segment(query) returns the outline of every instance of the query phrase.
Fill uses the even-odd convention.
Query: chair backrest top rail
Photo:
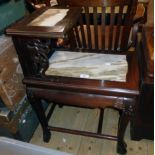
[[[133,5],[134,2],[136,5],[137,1],[138,0],[58,0],[58,2],[60,5],[71,6],[93,6],[91,7],[96,6],[101,6],[106,7],[111,6],[115,6],[119,5],[117,6],[126,5]]]

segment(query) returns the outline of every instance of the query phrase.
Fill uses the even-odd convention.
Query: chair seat
[[[86,78],[91,79],[96,79],[114,81],[126,81],[126,76],[128,69],[128,64],[126,59],[126,55],[107,54],[91,53],[76,52],[62,51],[56,51],[51,57],[49,60],[49,67],[45,73],[47,75],[63,76],[68,77]]]
[[[112,53],[106,54],[101,53],[96,54],[95,52],[97,58],[95,62],[92,58],[96,56],[92,56],[88,60],[86,56],[94,53],[79,52],[59,51],[55,51],[49,59],[49,66],[47,70],[43,74],[43,78],[37,77],[31,78],[33,77],[24,77],[23,83],[33,87],[38,87],[44,88],[51,91],[52,90],[71,91],[85,93],[105,95],[118,96],[131,97],[139,95],[139,77],[138,64],[135,52],[127,52],[126,55],[122,55]],[[107,56],[111,57],[113,61],[109,63],[105,62],[110,60]],[[97,77],[98,74],[90,74],[91,73],[100,73],[105,73]],[[74,54],[78,55],[78,59],[76,61]],[[92,65],[93,66],[97,67],[92,69]],[[85,54],[85,57],[80,56],[80,54],[84,56]],[[116,69],[114,71],[112,67]],[[110,67],[111,71],[108,70]],[[118,59],[114,59],[114,57],[117,58]],[[102,72],[104,67],[104,72],[103,72]],[[88,68],[89,69],[89,75],[88,72]],[[119,79],[117,78],[119,74]],[[106,74],[110,73],[111,75]],[[113,65],[118,64],[120,65]]]

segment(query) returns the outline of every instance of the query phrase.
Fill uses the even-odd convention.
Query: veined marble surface
[[[35,19],[30,23],[27,25],[32,26],[53,26],[55,25],[60,21],[66,16],[69,9],[49,9],[47,10]]]
[[[50,65],[49,66],[49,67],[45,73],[47,75],[65,76],[68,77],[78,77],[92,79],[97,79],[113,81],[126,81],[126,76],[128,68],[127,60],[125,55],[117,55],[107,54],[87,53],[78,52],[60,51],[56,51],[51,57],[49,60]]]

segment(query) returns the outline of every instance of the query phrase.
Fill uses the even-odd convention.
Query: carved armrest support
[[[118,98],[116,102],[114,103],[114,107],[117,109],[122,110],[126,115],[133,116],[135,111],[135,100],[130,98],[125,98],[121,97],[123,98]]]
[[[27,44],[27,48],[29,52],[31,58],[31,62],[32,61],[34,66],[33,67],[35,75],[36,76],[44,76],[44,73],[49,66],[48,55],[50,51],[50,41],[48,40],[43,40],[45,41],[37,39],[31,39],[33,40],[29,40]]]

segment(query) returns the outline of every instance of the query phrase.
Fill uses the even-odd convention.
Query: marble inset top
[[[66,16],[69,9],[52,9],[54,8],[46,10],[43,14],[42,14],[35,19],[30,23],[27,25],[32,26],[53,26],[55,25],[60,21]]]
[[[102,54],[92,53],[73,52],[65,51],[57,51],[50,57],[49,62],[50,64],[48,69],[46,70],[45,74],[48,75],[62,76],[69,77],[74,77],[92,79],[96,79],[114,81],[121,81],[125,82],[126,80],[126,76],[128,68],[128,64],[125,55]]]

